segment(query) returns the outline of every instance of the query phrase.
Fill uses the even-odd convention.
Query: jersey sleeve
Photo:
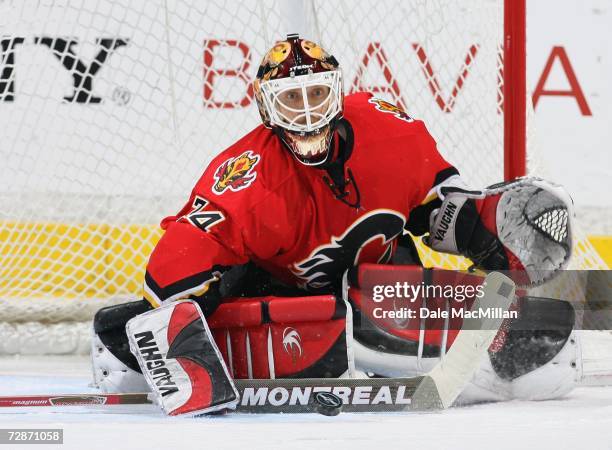
[[[205,314],[213,312],[220,300],[218,292],[218,282],[224,272],[234,266],[247,263],[249,259],[242,234],[240,223],[214,199],[212,195],[203,193],[197,185],[185,206],[177,215],[165,218],[160,225],[165,231],[152,253],[147,264],[144,283],[144,296],[155,308],[165,302],[188,298],[198,301]]]
[[[370,132],[383,137],[385,145],[392,149],[392,160],[403,175],[402,183],[406,183],[409,191],[407,195],[409,199],[409,217],[406,228],[414,234],[421,235],[428,231],[429,213],[441,203],[438,195],[439,187],[460,178],[458,170],[442,156],[435,140],[429,132],[424,122],[413,118],[400,107],[396,105],[375,97],[370,94],[366,94],[362,97],[356,97],[355,101],[367,106],[367,114]]]
[[[431,212],[441,206],[440,188],[444,186],[465,186],[457,169],[443,158],[439,152],[435,141],[423,126],[424,132],[420,133],[417,138],[419,145],[418,170],[414,171],[415,201],[410,211],[406,227],[412,234],[419,236],[429,232],[429,219]]]
[[[256,205],[270,193],[274,186],[270,187],[264,161],[270,138],[274,136],[262,125],[245,135],[213,159],[196,184],[188,201],[178,213],[163,220],[161,226],[165,231],[152,253],[147,265],[144,283],[144,296],[155,307],[165,302],[188,298],[197,301],[206,315],[212,313],[231,284],[219,283],[224,273],[237,266],[256,261],[259,254],[275,253],[277,244],[270,238],[264,246],[259,233],[263,227],[261,215],[256,214]]]
[[[436,186],[459,173],[455,167],[442,156],[433,137],[429,132],[424,122],[411,116],[399,106],[364,92],[348,96],[346,103],[355,108],[354,119],[360,129],[358,131],[361,136],[375,151],[376,164],[384,164],[388,174],[397,173],[397,181],[408,188],[408,196],[411,209],[427,201],[436,193]]]
[[[417,135],[416,138],[419,145],[418,166],[418,170],[414,171],[415,186],[417,191],[416,198],[419,205],[425,204],[437,197],[438,193],[439,187],[448,183],[450,179],[459,178],[459,171],[441,155],[438,149],[436,142],[422,123],[422,132]]]

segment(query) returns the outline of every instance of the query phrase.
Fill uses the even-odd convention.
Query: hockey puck
[[[336,395],[330,392],[319,392],[315,394],[316,411],[319,413],[328,416],[333,416],[337,415],[341,412],[342,406],[342,400]]]

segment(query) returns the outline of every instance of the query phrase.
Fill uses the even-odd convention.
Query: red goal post
[[[510,180],[527,174],[527,155],[526,151],[527,139],[527,98],[526,75],[527,71],[526,48],[526,0],[504,0],[504,59],[503,70],[504,114],[504,180]]]

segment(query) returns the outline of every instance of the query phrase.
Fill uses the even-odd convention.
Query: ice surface
[[[64,428],[64,445],[18,445],[15,450],[56,448],[66,450],[200,449],[280,450],[359,449],[379,450],[396,449],[485,449],[489,450],[510,449],[570,449],[575,450],[612,449],[612,387],[581,387],[562,400],[541,402],[514,402],[478,405],[451,409],[442,413],[416,414],[341,414],[335,417],[316,415],[230,415],[195,418],[170,418],[163,416],[153,405],[104,407],[24,408],[0,408],[0,428]],[[81,357],[12,358],[0,358],[0,395],[96,392],[87,385],[90,381],[88,359]]]

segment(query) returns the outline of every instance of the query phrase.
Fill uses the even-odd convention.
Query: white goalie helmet
[[[255,96],[264,125],[274,130],[298,161],[309,166],[323,165],[332,159],[330,148],[332,137],[337,121],[342,117],[343,101],[342,74],[334,57],[328,54],[318,45],[310,41],[301,39],[296,35],[289,35],[286,41],[278,42],[265,56],[260,66],[254,85]]]

